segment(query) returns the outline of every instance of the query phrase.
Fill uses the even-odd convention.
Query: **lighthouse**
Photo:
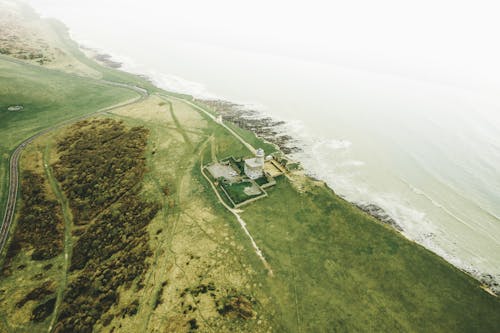
[[[245,160],[244,171],[247,176],[252,179],[256,179],[261,177],[263,176],[264,160],[264,150],[260,148],[255,152],[255,157],[251,158]]]

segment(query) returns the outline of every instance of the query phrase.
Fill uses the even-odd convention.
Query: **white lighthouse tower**
[[[260,148],[257,150],[254,158],[247,159],[245,160],[244,171],[247,176],[252,179],[256,179],[261,177],[263,176],[264,160],[264,150]]]

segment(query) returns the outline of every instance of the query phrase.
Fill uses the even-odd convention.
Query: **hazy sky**
[[[75,35],[88,36],[97,33],[123,39],[132,34],[155,35],[160,30],[166,40],[173,39],[197,43],[204,43],[318,61],[453,83],[472,86],[496,94],[500,86],[500,46],[498,42],[500,1],[421,0],[417,1],[393,0],[369,1],[319,1],[315,0],[293,1],[178,0],[174,1],[146,0],[137,1],[127,0],[27,0],[43,14],[56,17],[71,23]]]

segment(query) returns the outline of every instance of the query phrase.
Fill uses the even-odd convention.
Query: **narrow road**
[[[19,185],[19,160],[22,152],[26,146],[37,138],[55,129],[73,122],[94,116],[98,114],[110,111],[114,109],[137,103],[143,100],[149,95],[147,90],[139,87],[124,84],[110,81],[101,80],[100,82],[109,85],[130,89],[138,93],[138,97],[128,101],[93,112],[86,115],[76,117],[62,122],[39,132],[28,138],[18,145],[12,154],[9,161],[9,186],[8,195],[2,223],[0,230],[0,254],[2,253],[8,239],[10,227],[13,222]]]

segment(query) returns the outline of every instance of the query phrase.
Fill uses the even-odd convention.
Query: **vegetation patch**
[[[49,316],[53,313],[55,307],[56,299],[57,298],[53,297],[39,305],[33,309],[32,314],[30,320],[36,322],[42,322]]]
[[[218,313],[222,315],[227,316],[234,318],[238,318],[246,320],[254,318],[256,314],[253,309],[253,305],[254,301],[252,297],[237,293],[234,290],[225,297],[220,300],[216,301]]]
[[[157,307],[163,303],[163,299],[162,296],[164,289],[164,288],[167,284],[167,281],[164,281],[161,286],[159,290],[156,292],[154,300],[153,309],[154,310],[156,310]]]
[[[122,122],[106,119],[79,122],[69,128],[67,135],[58,141],[58,151],[60,155],[60,161],[54,166],[56,177],[61,184],[70,201],[76,224],[86,224],[102,210],[110,205],[141,181],[144,171],[144,152],[146,144],[147,130],[142,127],[137,127],[126,129]]]
[[[14,236],[9,246],[2,270],[4,275],[10,275],[10,265],[13,259],[21,250],[28,251],[33,250],[31,257],[34,260],[45,260],[53,258],[62,252],[63,246],[63,237],[64,227],[62,217],[61,209],[57,201],[49,199],[46,192],[46,182],[45,178],[31,171],[24,171],[22,174],[21,187],[21,193],[22,205]]]
[[[136,289],[141,283],[148,265],[146,259],[153,254],[149,246],[149,235],[146,228],[157,212],[159,207],[156,203],[146,202],[139,195],[145,164],[143,158],[148,131],[141,127],[126,128],[121,122],[109,119],[100,119],[89,121],[83,121],[71,126],[68,132],[58,143],[59,161],[55,164],[56,176],[62,184],[71,206],[76,224],[84,225],[73,249],[70,268],[73,275],[64,295],[54,332],[91,332],[97,321],[104,317],[103,322],[110,324],[111,317],[105,313],[119,301],[119,289],[122,285],[128,290],[136,281]],[[138,303],[132,303],[123,315],[134,315],[137,311]]]
[[[267,178],[268,177],[263,176],[264,177],[261,177],[255,180],[256,183],[260,186],[270,183],[269,182]]]
[[[135,300],[122,310],[122,318],[124,318],[126,316],[134,316],[137,314],[139,306],[139,302],[137,299]]]
[[[45,297],[54,293],[55,291],[53,284],[51,281],[47,281],[40,286],[32,290],[22,299],[18,302],[16,303],[16,307],[19,308],[23,307],[27,302],[32,301],[39,301],[43,299]]]

